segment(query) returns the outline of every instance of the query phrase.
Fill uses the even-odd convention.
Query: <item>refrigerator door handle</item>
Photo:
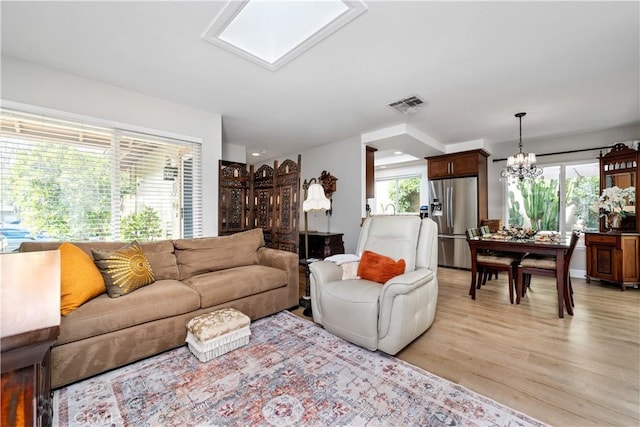
[[[449,206],[448,199],[449,201],[449,188],[447,185],[444,189],[444,207],[446,215],[445,222],[446,220],[446,226],[448,230],[448,233],[452,231],[453,230],[449,230],[450,226],[451,226],[450,221],[450,217],[451,213],[450,213],[448,208]]]
[[[449,187],[447,188],[448,194],[447,198],[448,208],[447,206],[448,212],[448,224],[449,228],[453,228],[454,224],[453,223],[453,214],[454,216],[453,207],[453,187]]]

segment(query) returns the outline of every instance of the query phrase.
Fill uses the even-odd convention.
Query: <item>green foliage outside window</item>
[[[545,167],[545,175],[550,178],[509,183],[507,197],[508,207],[508,225],[516,227],[530,227],[537,229],[561,231],[568,235],[573,230],[597,230],[599,225],[598,211],[593,209],[594,204],[599,198],[599,165],[596,161],[587,163],[575,163],[564,165],[550,165]],[[560,192],[563,192],[563,205],[559,206]],[[560,179],[563,179],[564,185],[560,189]]]
[[[516,199],[515,201],[515,196],[513,191],[508,191],[509,215],[509,226],[518,228],[522,228],[524,223],[524,218],[520,212],[520,204]]]
[[[53,145],[38,143],[22,151],[10,168],[8,192],[22,224],[33,232],[46,233],[52,237],[84,239],[108,232],[111,217],[110,208],[110,185],[108,160],[103,155],[80,151],[73,147],[57,144]],[[73,173],[62,165],[73,165]]]
[[[14,162],[10,165],[8,183],[3,189],[9,196],[10,201],[17,211],[21,224],[33,233],[42,233],[59,240],[72,240],[109,239],[111,235],[111,186],[109,158],[102,153],[98,153],[80,150],[72,146],[57,144],[34,143],[17,154]],[[157,212],[149,207],[144,207],[142,212],[127,215],[122,218],[121,236],[127,240],[138,239],[142,241],[151,240],[162,235],[160,218]],[[136,197],[140,181],[126,171],[120,171],[120,207],[122,210],[125,197]]]
[[[566,180],[565,188],[566,194],[566,201],[567,207],[572,207],[574,216],[581,222],[585,229],[590,230],[597,230],[599,226],[599,213],[591,208],[599,196],[599,176],[578,176]]]
[[[137,213],[133,213],[125,216],[121,219],[121,233],[124,240],[127,241],[135,240],[142,241],[150,241],[162,236],[161,221],[158,212],[153,208],[145,205],[141,212]]]
[[[414,213],[419,211],[420,203],[420,178],[418,177],[399,179],[389,183],[388,195],[390,200],[396,200],[397,213]]]
[[[558,205],[559,201],[558,186],[558,180],[554,179],[545,180],[537,179],[528,179],[517,182],[517,187],[521,192],[523,199],[525,212],[531,223],[531,227],[537,230],[558,230]]]

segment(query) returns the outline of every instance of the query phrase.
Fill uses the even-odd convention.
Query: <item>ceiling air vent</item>
[[[405,98],[388,104],[389,107],[404,114],[413,114],[420,110],[425,103],[422,99],[417,96],[410,96]]]

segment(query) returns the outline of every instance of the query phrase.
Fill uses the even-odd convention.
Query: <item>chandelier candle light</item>
[[[506,167],[500,174],[501,178],[516,178],[521,181],[527,178],[533,179],[541,176],[543,172],[542,168],[536,166],[536,155],[533,153],[523,153],[522,134],[522,117],[526,115],[526,112],[521,112],[514,115],[519,118],[520,126],[519,153],[508,157]]]

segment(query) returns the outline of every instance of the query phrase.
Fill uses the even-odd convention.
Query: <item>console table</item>
[[[326,232],[308,231],[308,237],[309,251],[308,258],[315,258],[322,259],[337,254],[343,254],[344,252],[343,233],[334,233]],[[299,259],[305,259],[305,232],[300,232],[299,247]]]
[[[55,326],[21,334],[2,338],[1,345],[1,414],[0,425],[13,426],[51,426],[53,419],[53,411],[50,381],[50,350],[59,333],[59,327]]]
[[[0,254],[0,270],[2,274],[0,293],[0,319],[2,326],[0,337],[1,398],[0,426],[51,426],[53,421],[53,411],[51,389],[50,349],[59,335],[61,279],[60,251],[47,251]]]

